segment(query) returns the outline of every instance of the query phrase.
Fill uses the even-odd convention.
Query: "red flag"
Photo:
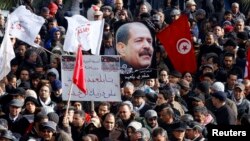
[[[188,23],[188,19],[186,15],[181,15],[179,19],[175,21],[166,28],[157,34],[157,36],[160,41],[163,45],[175,69],[180,72],[183,73],[187,71],[193,73],[195,72],[197,67],[195,54],[194,49],[192,44],[190,28]]]
[[[79,47],[78,48],[76,59],[76,63],[74,69],[73,79],[73,83],[84,93],[86,94],[87,89],[86,91],[85,76],[85,71],[83,61],[82,49],[83,48]]]

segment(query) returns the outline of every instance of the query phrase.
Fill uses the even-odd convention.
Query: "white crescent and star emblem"
[[[185,38],[182,38],[178,40],[176,45],[177,51],[181,54],[186,54],[190,52],[191,48],[191,44],[190,40],[189,40]]]

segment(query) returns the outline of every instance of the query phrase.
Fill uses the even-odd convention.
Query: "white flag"
[[[25,6],[19,6],[17,9],[10,14],[10,18],[11,26],[10,33],[13,37],[14,36],[20,40],[21,40],[33,46],[37,47],[34,42],[34,41],[40,30],[42,26],[45,22],[44,18],[40,16],[38,16],[33,13],[25,8]]]
[[[78,46],[82,46],[83,50],[87,51],[91,49],[91,53],[94,54],[98,55],[100,51],[100,49],[102,38],[103,32],[104,20],[94,21],[90,21],[88,20],[84,17],[80,15],[75,15],[72,17],[66,17],[66,18],[68,22],[68,27],[67,32],[65,38],[64,45],[63,47],[64,51],[72,52],[76,52],[78,47]]]
[[[14,51],[10,38],[9,32],[10,28],[9,18],[8,16],[8,20],[6,24],[5,33],[0,49],[0,80],[1,80],[10,72],[11,68],[10,63],[13,58],[15,58],[15,54]]]

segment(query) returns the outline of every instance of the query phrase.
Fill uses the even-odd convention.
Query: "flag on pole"
[[[44,18],[40,16],[38,16],[33,13],[25,8],[25,6],[19,6],[17,9],[10,14],[10,18],[9,18],[11,26],[10,33],[13,37],[14,36],[20,40],[27,43],[32,46],[37,47],[39,47],[40,46],[34,43],[36,37],[39,33],[40,30],[42,26],[45,22]]]
[[[175,21],[166,28],[157,34],[157,37],[163,45],[175,69],[176,70],[182,73],[186,72],[187,71],[192,73],[196,72],[197,65],[196,63],[196,59],[194,49],[192,44],[190,28],[188,22],[188,17],[185,15],[181,15],[179,19]]]
[[[73,82],[85,95],[87,91],[86,87],[85,78],[85,68],[83,62],[82,48],[80,47],[78,47],[78,49],[76,57],[76,61],[74,69],[73,78]]]
[[[8,16],[5,30],[5,34],[0,48],[0,80],[1,80],[10,72],[11,68],[10,63],[13,58],[15,58],[15,55],[13,47],[11,42],[9,33],[10,27],[9,16]]]
[[[76,52],[79,44],[82,46],[83,46],[83,50],[87,51],[91,49],[91,53],[97,55],[99,55],[102,38],[103,32],[104,20],[92,21],[90,21],[84,17],[80,15],[75,15],[72,17],[66,17],[69,26],[68,27],[66,35],[65,34],[65,39],[64,43],[63,50],[69,52]]]

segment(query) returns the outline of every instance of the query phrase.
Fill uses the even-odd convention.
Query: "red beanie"
[[[48,7],[50,11],[50,15],[55,15],[58,9],[58,6],[53,2],[51,2],[48,6]]]

